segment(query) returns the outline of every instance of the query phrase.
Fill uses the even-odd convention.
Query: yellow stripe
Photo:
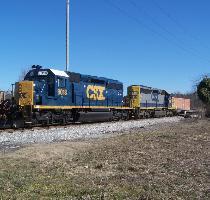
[[[168,107],[140,107],[140,109],[154,110],[155,109],[166,109]]]
[[[174,107],[170,107],[172,108],[167,108],[170,110],[178,110]]]
[[[156,107],[158,108],[154,107],[141,107],[140,110],[149,110],[162,109],[175,110],[176,110],[176,108],[172,108],[162,107]]]
[[[61,110],[76,109],[106,109],[104,108],[109,109],[126,109],[128,110],[133,108],[127,107],[114,107],[98,106],[50,106],[38,105],[34,105],[34,109],[44,109],[49,110],[47,109],[51,110],[54,109]]]

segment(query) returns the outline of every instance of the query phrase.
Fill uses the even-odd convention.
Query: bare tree
[[[23,81],[30,68],[28,67],[24,68],[23,68],[20,73],[18,81]]]

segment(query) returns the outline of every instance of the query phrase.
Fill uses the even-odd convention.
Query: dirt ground
[[[141,200],[152,199],[210,199],[210,120],[185,120],[175,124],[165,124],[158,127],[154,127],[146,129],[133,130],[122,135],[108,138],[80,141],[66,142],[25,147],[12,152],[0,154],[0,199],[92,199],[137,199]]]

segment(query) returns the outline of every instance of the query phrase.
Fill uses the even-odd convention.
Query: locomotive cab
[[[68,79],[69,77],[65,72],[57,70],[49,69],[42,69],[41,67],[37,66],[33,66],[33,69],[28,72],[25,77],[25,81],[22,82],[29,81],[33,82],[34,104],[35,105],[45,105],[52,106],[61,105],[65,105],[70,102],[68,101],[70,100],[68,96],[69,92],[68,87],[69,89],[69,84]]]

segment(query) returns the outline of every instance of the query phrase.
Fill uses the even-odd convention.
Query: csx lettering
[[[99,101],[105,100],[104,94],[105,88],[106,87],[100,86],[89,85],[87,88],[87,98],[94,100],[101,100]]]

